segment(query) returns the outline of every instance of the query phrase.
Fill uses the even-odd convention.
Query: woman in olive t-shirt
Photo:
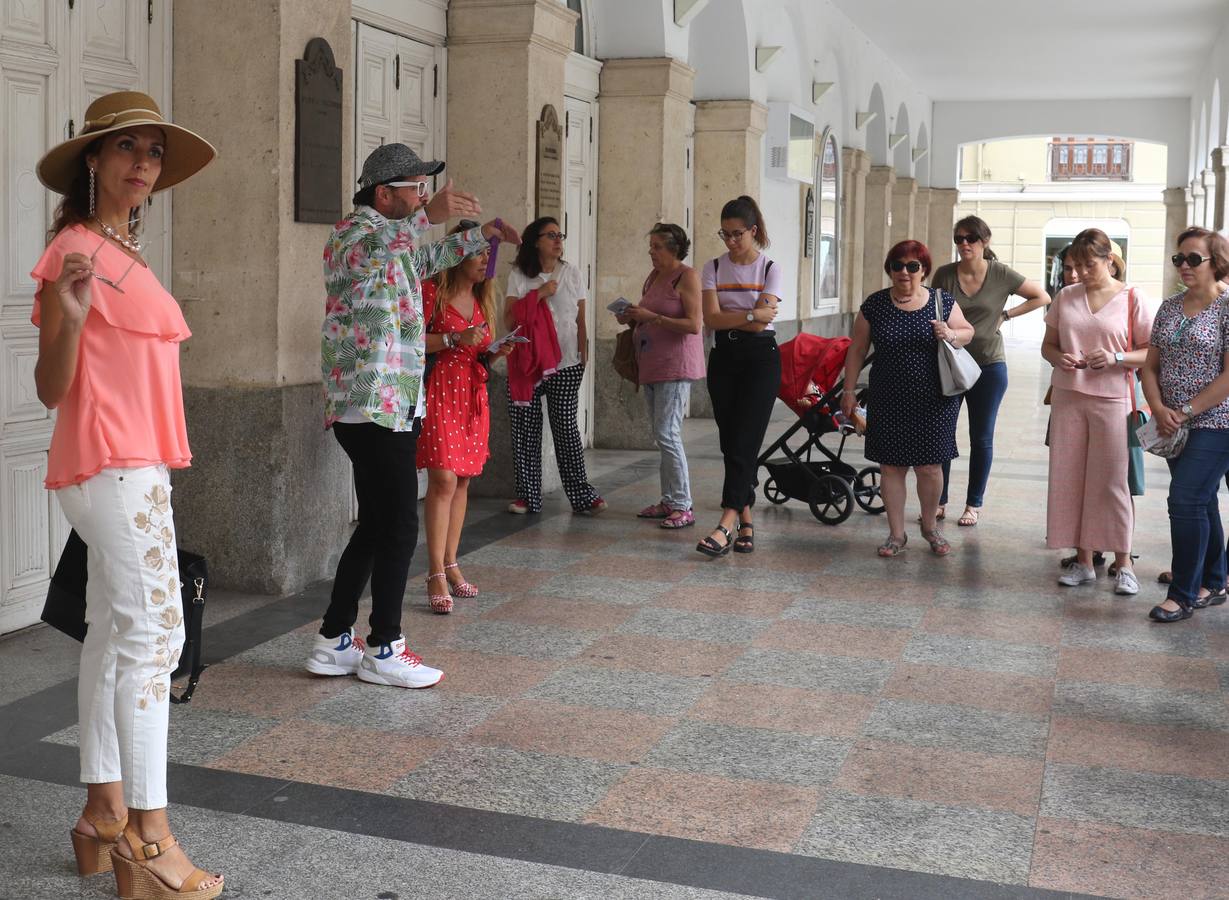
[[[933,274],[931,286],[945,290],[954,297],[976,333],[967,350],[983,369],[975,385],[963,395],[968,407],[971,451],[966,507],[957,523],[962,526],[977,525],[993,460],[993,437],[998,410],[1007,387],[1007,365],[1000,328],[1004,321],[1050,305],[1051,299],[1042,286],[1024,277],[999,261],[989,247],[991,232],[989,226],[977,216],[968,216],[956,223],[953,235],[960,261],[942,266]],[[938,513],[942,519],[948,498],[950,467],[950,463],[943,466],[944,484]],[[1005,304],[1013,294],[1023,297],[1025,302],[1008,309]]]

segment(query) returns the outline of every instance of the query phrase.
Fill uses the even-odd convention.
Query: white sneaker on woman
[[[1069,566],[1058,579],[1058,583],[1063,586],[1077,586],[1096,581],[1097,575],[1095,569],[1076,562]]]
[[[1139,591],[1139,583],[1133,571],[1120,568],[1117,573],[1117,579],[1115,589],[1115,594],[1122,595],[1136,595]]]

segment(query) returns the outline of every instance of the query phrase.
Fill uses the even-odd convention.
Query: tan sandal
[[[201,887],[202,882],[221,877],[195,868],[178,888],[171,887],[147,865],[147,861],[159,857],[178,844],[172,834],[157,842],[144,842],[131,827],[124,827],[123,832],[134,858],[129,859],[120,852],[117,845],[110,853],[114,868],[118,894],[122,900],[211,900],[221,894],[224,888],[223,880],[209,887]]]
[[[127,816],[120,820],[108,822],[95,819],[83,811],[82,816],[95,830],[96,835],[87,835],[74,828],[70,831],[79,876],[86,876],[108,872],[112,870],[111,852],[127,824]]]
[[[957,522],[958,526],[965,527],[972,527],[978,524],[980,516],[980,507],[967,506]]]
[[[899,542],[890,536],[883,544],[878,547],[877,553],[880,557],[887,558],[894,557],[904,552],[908,539],[906,534]]]
[[[936,555],[942,557],[949,555],[952,551],[952,547],[940,531],[937,529],[930,532],[923,530],[922,535],[929,545],[932,552]]]

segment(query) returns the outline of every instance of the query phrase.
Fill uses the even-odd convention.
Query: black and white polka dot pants
[[[512,404],[509,394],[509,409],[517,498],[525,500],[531,512],[540,512],[542,504],[541,449],[543,424],[541,398],[545,395],[557,463],[566,495],[574,511],[588,509],[598,496],[597,491],[587,480],[583,446],[577,423],[578,396],[585,365],[578,364],[560,370],[547,378],[538,386],[528,407]]]

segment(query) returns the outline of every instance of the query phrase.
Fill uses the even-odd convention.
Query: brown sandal
[[[118,893],[122,900],[211,900],[221,894],[225,883],[220,879],[216,885],[202,888],[201,883],[220,876],[195,868],[178,888],[173,888],[147,866],[147,860],[156,858],[177,845],[177,840],[171,835],[157,842],[144,842],[131,827],[125,827],[123,833],[133,854],[133,859],[126,858],[116,846],[111,851]]]
[[[112,871],[112,862],[110,853],[127,824],[127,816],[120,820],[108,822],[95,819],[83,811],[82,816],[95,830],[96,835],[87,835],[74,828],[70,831],[79,876],[87,876]]]

